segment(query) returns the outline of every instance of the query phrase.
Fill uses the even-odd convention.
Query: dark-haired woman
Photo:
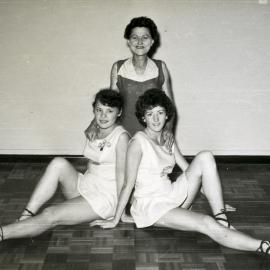
[[[115,217],[111,220],[107,221],[94,221],[91,225],[99,225],[104,228],[111,228],[117,225],[129,197],[131,191],[135,185],[134,200],[131,209],[131,213],[138,228],[146,227],[151,225],[170,228],[178,230],[192,231],[196,231],[207,235],[220,244],[232,248],[241,250],[262,252],[269,255],[270,251],[270,245],[269,241],[255,239],[238,231],[231,228],[224,211],[224,204],[221,185],[214,158],[210,152],[206,151],[200,152],[189,165],[180,152],[175,142],[170,153],[161,143],[161,135],[166,122],[170,120],[173,111],[173,107],[169,98],[161,90],[153,89],[145,92],[138,100],[136,106],[136,115],[138,119],[146,128],[142,131],[137,132],[130,142],[128,147],[126,181],[120,195]],[[204,188],[205,194],[211,207],[214,217],[194,212],[189,209],[193,201],[201,186]],[[183,171],[183,172],[173,184],[169,179],[168,176],[176,162]]]
[[[127,40],[127,44],[130,49],[132,56],[127,59],[118,61],[112,65],[110,88],[119,91],[124,99],[124,108],[122,118],[122,124],[132,136],[137,130],[142,130],[142,126],[137,121],[135,115],[135,103],[139,95],[143,94],[148,89],[154,88],[161,89],[172,99],[173,99],[169,74],[166,64],[160,60],[151,59],[150,56],[158,46],[159,42],[159,34],[156,25],[152,19],[145,17],[137,17],[132,19],[126,27],[124,34],[124,38]],[[170,148],[173,142],[172,127],[172,121],[166,124],[166,127],[163,132],[163,138],[167,148]],[[98,131],[94,122],[94,120],[86,131],[86,135],[90,140],[94,138]]]
[[[113,217],[115,213],[118,197],[123,185],[126,155],[129,136],[126,130],[116,122],[122,112],[123,100],[118,92],[111,90],[102,90],[97,93],[93,106],[96,123],[99,127],[100,132],[94,141],[87,140],[84,150],[84,156],[89,160],[87,170],[84,174],[78,173],[75,169],[66,159],[59,157],[55,158],[51,161],[36,187],[29,201],[18,222],[0,227],[0,241],[5,239],[36,236],[47,230],[52,228],[57,225],[72,225],[92,221],[98,219],[107,219]],[[66,200],[62,203],[46,208],[39,213],[39,210],[55,193],[59,185]]]

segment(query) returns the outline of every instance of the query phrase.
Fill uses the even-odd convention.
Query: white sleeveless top
[[[131,207],[131,212],[137,227],[146,227],[152,225],[170,210],[179,206],[184,202],[187,196],[187,180],[184,173],[173,183],[171,181],[168,177],[168,174],[171,173],[175,165],[174,146],[171,153],[167,150],[165,146],[161,146],[152,141],[145,133],[140,131],[135,134],[132,140],[138,140],[141,146],[142,152],[142,156],[138,171],[137,177],[135,185],[134,200]]]
[[[117,196],[116,173],[116,148],[120,135],[128,132],[121,126],[117,126],[105,139],[97,139],[92,142],[87,140],[83,153],[90,161],[87,170],[84,175],[79,174],[78,185],[78,191],[87,201],[95,212],[102,218],[106,219],[114,216],[118,200]]]

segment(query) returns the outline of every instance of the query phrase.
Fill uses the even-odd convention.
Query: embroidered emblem
[[[103,150],[105,146],[110,147],[111,147],[111,143],[108,141],[104,140],[98,144],[98,147],[100,151],[104,151]]]

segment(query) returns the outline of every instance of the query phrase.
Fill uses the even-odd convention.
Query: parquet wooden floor
[[[60,226],[32,240],[28,239],[10,240],[0,243],[0,270],[134,270],[255,270],[270,269],[270,260],[252,253],[238,251],[220,246],[207,237],[197,233],[177,231],[161,228],[150,227],[145,229],[136,229],[133,224],[126,224],[120,223],[118,227],[112,230],[104,230],[97,228],[90,228],[87,223],[75,226]],[[238,229],[257,237],[270,239],[270,164],[224,163],[219,163],[218,165],[224,189],[224,195],[226,202],[236,207],[237,211],[229,214],[232,224]],[[36,183],[48,162],[46,159],[32,157],[15,161],[0,159],[0,223],[4,224],[12,222],[18,217],[25,205]],[[194,206],[194,210],[202,212],[209,212],[209,208],[204,198],[199,197]],[[85,170],[85,162],[81,159],[72,159],[72,162],[80,172]],[[58,203],[62,199],[59,194],[47,204]]]

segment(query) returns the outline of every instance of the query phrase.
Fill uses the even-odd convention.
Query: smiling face
[[[166,122],[167,116],[165,108],[160,106],[157,106],[149,110],[146,110],[144,117],[144,120],[148,129],[155,132],[159,132],[162,131],[163,127],[164,127]]]
[[[149,29],[145,27],[136,27],[132,29],[130,36],[128,40],[128,45],[132,53],[139,56],[146,55],[149,51],[154,42],[154,41],[151,36]]]
[[[117,118],[121,115],[121,113],[118,108],[104,105],[98,101],[97,102],[95,106],[94,111],[94,112],[97,125],[101,128],[99,129],[113,129],[116,123]]]

